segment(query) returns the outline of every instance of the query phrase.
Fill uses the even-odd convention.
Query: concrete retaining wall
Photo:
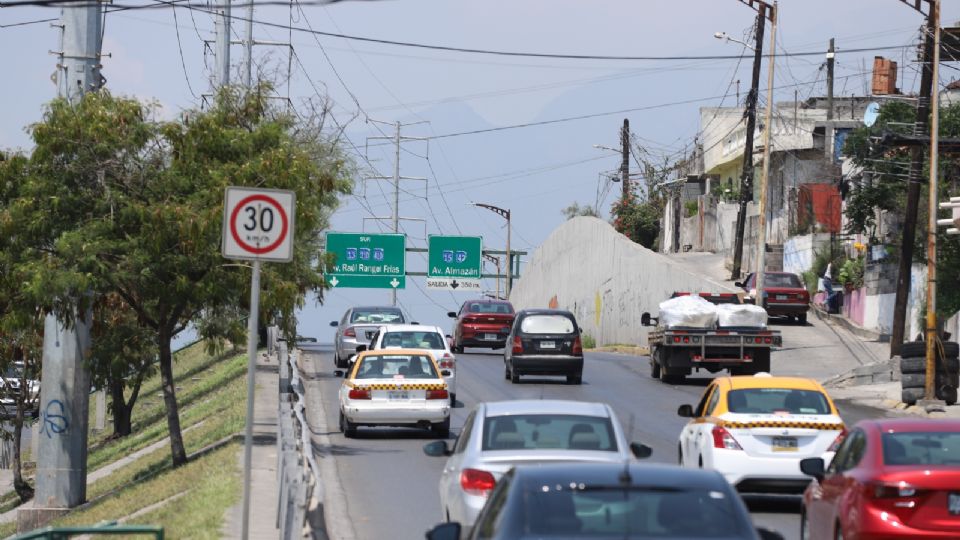
[[[640,325],[640,316],[645,310],[657,315],[658,304],[677,290],[696,291],[736,292],[729,287],[689,272],[666,257],[636,244],[614,230],[612,226],[600,219],[591,217],[578,217],[564,223],[534,252],[521,277],[515,284],[510,298],[516,309],[543,307],[555,307],[572,311],[586,334],[594,337],[599,345],[616,343],[646,345],[648,330]]]
[[[799,275],[811,269],[817,252],[823,249],[828,249],[830,238],[829,233],[818,233],[792,237],[783,243],[783,270],[787,272],[791,272]]]

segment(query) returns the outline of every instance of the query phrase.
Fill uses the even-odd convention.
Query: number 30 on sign
[[[275,261],[289,262],[292,258],[292,253],[295,207],[295,195],[292,191],[255,188],[227,187],[225,197],[222,248],[224,257],[232,259]]]

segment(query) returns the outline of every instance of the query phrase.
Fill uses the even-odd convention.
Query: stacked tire
[[[926,369],[926,342],[907,342],[902,345],[900,365],[902,392],[901,400],[908,405],[914,405],[918,400],[923,398],[925,393]],[[936,397],[951,405],[957,403],[957,389],[960,384],[960,348],[956,342],[942,342],[942,351],[937,347],[935,390]]]

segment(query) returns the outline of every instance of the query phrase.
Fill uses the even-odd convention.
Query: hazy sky
[[[618,146],[618,128],[627,117],[646,160],[681,154],[697,134],[699,106],[736,105],[738,78],[741,102],[749,83],[750,59],[635,61],[553,59],[473,54],[356,41],[267,26],[260,22],[379,39],[488,50],[605,56],[710,56],[742,54],[743,46],[714,39],[715,31],[748,40],[754,12],[737,0],[537,0],[517,1],[397,0],[257,8],[255,39],[294,44],[293,57],[285,47],[257,46],[254,56],[262,71],[278,79],[280,92],[302,110],[305,100],[322,93],[334,100],[336,121],[349,124],[350,152],[370,174],[391,174],[394,153],[366,138],[393,134],[391,126],[365,120],[427,122],[403,128],[406,136],[427,137],[626,110],[630,112],[471,135],[448,136],[405,145],[401,161],[403,175],[430,177],[428,182],[404,182],[400,215],[427,220],[404,222],[409,246],[424,246],[426,234],[483,235],[485,248],[502,249],[506,234],[500,217],[469,205],[479,201],[512,209],[514,220],[514,247],[531,251],[564,219],[560,210],[573,202],[598,206],[605,217],[620,185],[603,181],[601,173],[619,168],[619,156],[592,145]],[[162,8],[108,13],[105,26],[103,72],[111,92],[159,101],[168,117],[198,105],[201,94],[208,92],[212,53],[202,40],[213,40],[213,21],[206,9]],[[917,86],[916,45],[922,17],[899,0],[782,0],[778,30],[778,54],[823,51],[832,36],[838,45],[836,94],[864,94],[875,54],[901,62],[899,86],[909,93]],[[31,146],[23,128],[41,117],[43,104],[56,94],[52,81],[59,32],[48,23],[8,26],[59,15],[59,9],[25,7],[0,9],[0,47],[8,64],[0,91],[0,148]],[[362,181],[334,217],[334,230],[379,231],[377,223],[364,217],[389,215],[388,184]],[[824,94],[823,55],[780,57],[776,73],[777,101]],[[333,334],[327,325],[353,303],[387,303],[388,292],[351,289],[330,292],[326,304],[303,312],[300,332],[326,340]],[[442,316],[468,298],[459,293],[423,292],[423,278],[409,278],[399,302],[420,321],[449,326]],[[943,5],[944,26],[960,19],[960,1]],[[942,85],[960,75],[955,66],[943,65]],[[407,269],[423,270],[423,258],[410,254]],[[238,67],[243,51],[233,46],[233,65]],[[234,21],[234,39],[240,39],[243,23]],[[234,15],[245,16],[245,8],[234,8]],[[862,48],[885,48],[858,52],[844,52]],[[124,5],[150,5],[132,0]]]

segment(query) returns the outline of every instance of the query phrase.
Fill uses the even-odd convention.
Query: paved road
[[[434,438],[424,432],[401,429],[361,430],[357,439],[345,439],[337,430],[336,392],[341,380],[332,375],[333,365],[329,347],[317,346],[304,350],[303,367],[307,374],[311,421],[315,436],[315,449],[324,462],[330,533],[334,538],[423,538],[423,532],[441,520],[437,485],[444,459],[426,457],[420,448]],[[470,410],[479,402],[523,398],[549,398],[607,402],[613,407],[630,439],[646,443],[654,449],[652,461],[675,464],[677,437],[686,420],[675,415],[678,405],[685,403],[695,404],[710,375],[694,376],[682,385],[668,386],[649,378],[647,358],[614,354],[588,353],[585,360],[584,383],[580,386],[566,386],[559,378],[525,379],[518,385],[511,385],[503,376],[502,356],[480,351],[458,355],[458,402],[452,421],[453,433],[458,432]],[[779,530],[788,539],[799,536],[798,498],[751,498],[748,502],[757,525]],[[797,353],[774,357],[773,373],[810,372],[812,365],[795,365]],[[853,423],[863,418],[880,415],[880,411],[842,402],[838,404],[846,422]],[[810,364],[822,365],[824,357],[811,350]]]

